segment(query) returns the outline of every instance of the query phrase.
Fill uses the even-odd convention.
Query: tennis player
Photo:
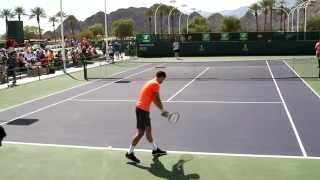
[[[136,104],[137,131],[137,132],[127,153],[126,154],[126,158],[136,163],[140,163],[140,160],[135,156],[134,151],[135,148],[141,139],[145,134],[148,141],[152,144],[153,148],[152,155],[157,156],[165,155],[168,153],[162,150],[158,147],[154,141],[152,134],[151,122],[150,115],[150,109],[152,102],[161,110],[162,116],[167,117],[169,113],[165,110],[159,95],[160,90],[160,86],[166,78],[166,73],[162,71],[156,72],[156,77],[145,84],[141,90],[138,100]]]
[[[320,39],[316,44],[315,46],[316,56],[318,60],[318,68],[320,68]]]

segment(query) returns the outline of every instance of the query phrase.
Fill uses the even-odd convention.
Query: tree
[[[273,29],[273,9],[275,5],[276,1],[274,0],[268,0],[268,6],[270,13],[270,30],[272,33]]]
[[[75,27],[78,20],[77,20],[75,16],[72,15],[68,17],[68,20],[70,24],[71,31],[73,38],[75,38],[75,34],[74,30],[75,32]]]
[[[44,9],[39,7],[35,7],[34,9],[31,9],[31,12],[30,19],[32,19],[36,17],[38,25],[39,34],[39,38],[42,39],[42,33],[40,25],[40,18],[45,18],[46,16],[45,11]]]
[[[90,30],[94,38],[97,38],[98,35],[103,35],[105,34],[104,29],[104,25],[100,23],[98,23],[94,24],[95,25],[89,27],[89,32]]]
[[[157,15],[161,16],[160,17],[160,33],[162,34],[164,30],[163,31],[163,26],[164,16],[168,16],[170,11],[173,7],[172,6],[162,5],[159,9]],[[154,12],[155,12],[155,11],[160,4],[154,4],[150,9],[154,10],[152,11]],[[154,16],[154,13],[153,14],[152,16]],[[158,23],[157,24],[158,26]]]
[[[241,29],[241,24],[240,19],[236,18],[238,17],[231,16],[229,17],[224,17],[222,21],[222,23],[220,29],[223,32],[239,32]]]
[[[266,31],[267,23],[267,19],[269,7],[269,0],[261,0],[259,3],[260,7],[263,9],[264,13],[264,31]]]
[[[256,31],[259,32],[259,13],[261,9],[260,5],[257,3],[252,4],[249,8],[249,11],[253,14],[254,14],[256,21]]]
[[[0,13],[0,18],[4,18],[5,19],[6,27],[6,32],[7,30],[8,20],[9,18],[13,18],[14,16],[14,15],[11,11],[10,9],[3,9]]]
[[[55,43],[57,39],[56,38],[56,32],[55,23],[58,22],[58,18],[57,20],[56,16],[53,16],[49,18],[49,22],[51,22],[52,23],[54,36],[55,41]]]
[[[21,21],[21,17],[22,15],[26,15],[25,10],[23,7],[19,7],[19,6],[15,8],[14,11],[15,15],[19,16],[18,17],[18,20]]]
[[[210,30],[208,20],[206,18],[198,16],[197,16],[193,18],[192,19],[189,24],[189,33],[194,33],[209,32]]]
[[[121,39],[123,39],[127,37],[133,36],[134,21],[131,19],[121,19],[114,21],[112,24],[112,31],[115,36]]]
[[[311,1],[309,0],[296,0],[296,3],[299,4],[304,3],[308,1]],[[304,15],[305,14],[305,10],[307,9],[303,8],[301,9],[299,9],[303,11],[299,14],[302,15],[303,14]],[[301,20],[299,26],[299,28],[302,22]],[[317,3],[318,3],[318,2],[317,1]]]
[[[177,9],[174,9],[173,13],[172,11],[171,20],[171,28],[172,26],[171,30],[173,33],[174,35],[175,33],[175,27],[174,29],[175,22],[175,18],[177,15],[177,14],[181,15],[179,14],[183,12],[181,12],[176,8]]]
[[[320,16],[317,16],[313,17],[309,20],[308,19],[307,26],[307,31],[320,31]]]
[[[14,14],[12,13],[10,9],[3,9],[0,13],[0,17],[3,18],[5,18],[6,23],[7,23],[9,18],[13,18],[14,16]]]
[[[279,12],[278,16],[279,14],[280,16],[280,24],[279,28],[280,26],[280,31],[285,30],[285,28],[283,24],[285,24],[282,22],[284,22],[286,18],[285,18],[286,16],[283,11],[283,10],[287,9],[286,8],[285,5],[286,7],[286,0],[280,0],[278,1],[277,2],[277,6],[282,9],[284,9],[282,10],[278,10]]]
[[[39,31],[38,27],[34,26],[25,26],[24,29],[24,38],[27,39],[36,39],[39,33]]]
[[[148,19],[149,33],[153,32],[152,31],[152,17],[154,16],[154,12],[152,8],[150,8],[144,12],[144,14]]]
[[[91,31],[87,30],[82,30],[84,31],[80,32],[79,36],[81,37],[79,38],[84,38],[84,37],[88,39],[93,39],[93,35]]]
[[[164,5],[162,6],[161,6],[159,10],[160,12],[160,21],[161,25],[160,23],[161,34],[163,34],[164,30],[163,32],[163,22],[164,16],[168,16],[172,7]]]

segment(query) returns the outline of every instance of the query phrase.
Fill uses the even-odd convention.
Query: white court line
[[[124,78],[114,81],[111,82],[101,86],[98,86],[98,87],[84,92],[71,97],[57,102],[43,107],[36,110],[20,116],[14,118],[8,121],[1,123],[0,125],[4,125],[9,123],[17,119],[19,119],[33,114],[47,109],[63,103],[69,101],[73,99],[90,93],[98,90],[105,87],[113,84],[124,79],[130,78],[130,77],[138,75],[150,70],[154,68],[155,67],[151,67],[137,73],[132,74]]]
[[[208,67],[199,74],[192,80],[188,83],[181,89],[171,97],[166,101],[169,102],[173,99],[178,95],[185,89],[189,86],[196,80],[200,77],[210,69],[210,67]]]
[[[311,90],[314,94],[315,95],[320,99],[320,95],[314,90],[312,86],[303,79],[286,61],[282,61],[287,65],[285,66],[288,66],[291,71],[295,73],[297,77],[299,77],[304,84]]]
[[[211,104],[209,103],[216,104],[282,104],[282,102],[251,102],[247,101],[249,102],[241,101],[170,101],[170,103],[206,103]]]
[[[221,153],[200,152],[179,151],[168,151],[169,154],[188,154],[193,155],[212,156],[231,157],[235,157],[256,158],[265,158],[286,159],[291,159],[312,160],[320,160],[320,157],[310,157],[312,156],[307,157],[299,156],[279,155],[265,155],[251,154]],[[77,149],[90,150],[94,150],[115,151],[126,152],[129,150],[126,148],[113,148],[112,146],[100,147],[85,146],[67,145],[50,144],[36,143],[12,142],[14,141],[3,141],[3,144],[22,145],[34,146],[43,147],[64,148]],[[151,153],[151,150],[143,149],[136,149],[135,152],[144,152]]]
[[[253,102],[247,101],[249,102],[241,101],[166,101],[163,103],[204,103],[211,104],[209,103],[216,104],[282,104],[282,102]],[[69,101],[80,102],[136,102],[136,100],[112,100],[94,99],[73,99]]]
[[[213,67],[216,69],[244,69],[253,68],[262,69],[266,69],[266,67],[262,65],[256,66],[231,66],[233,65],[229,66],[221,66],[217,65]]]
[[[43,96],[37,98],[24,102],[23,103],[8,107],[8,108],[1,109],[0,112],[0,113],[6,111],[28,104],[39,100],[44,99],[48,97],[63,93],[80,87],[91,84],[92,83],[98,81],[96,80],[94,81],[87,82],[83,84],[82,84],[69,88],[59,91]],[[119,75],[120,74],[133,70],[137,69],[143,66],[145,66],[146,65],[142,65],[140,66],[128,69],[124,71],[120,72],[110,75],[111,76]]]
[[[308,156],[305,149],[299,134],[290,112],[284,99],[277,82],[275,78],[274,79],[274,75],[268,62],[267,60],[266,63],[270,72],[272,78],[278,92],[281,99],[283,103],[284,108],[286,112],[291,125],[297,140],[300,147],[302,153],[304,157],[306,157]]]
[[[0,113],[6,111],[22,106],[26,104],[28,104],[39,100],[44,99],[48,97],[52,96],[65,92],[87,85],[92,83],[95,81],[89,81],[91,82],[87,82],[83,84],[82,84],[69,88],[59,91],[52,93],[48,95],[42,96],[28,101],[6,108],[0,110]]]
[[[73,99],[69,101],[80,102],[135,102],[138,100],[97,100],[83,99]]]

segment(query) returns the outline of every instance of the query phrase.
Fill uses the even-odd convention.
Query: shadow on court
[[[184,169],[184,164],[193,159],[188,158],[190,159],[181,158],[176,164],[172,166],[172,170],[168,170],[159,159],[159,157],[154,157],[153,160],[152,164],[148,167],[134,163],[129,162],[128,164],[136,167],[140,169],[145,170],[152,174],[152,175],[157,177],[162,178],[169,180],[191,180],[200,179],[200,175],[195,173],[186,175]]]

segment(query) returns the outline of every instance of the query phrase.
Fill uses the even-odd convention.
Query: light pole
[[[171,24],[170,20],[171,16],[175,9],[178,9],[175,7],[173,8],[172,9],[169,14],[168,19],[168,34],[171,34]],[[172,28],[173,30],[173,27]]]
[[[300,21],[299,23],[300,19],[299,18],[300,14],[300,10],[301,8],[305,8],[305,6],[311,2],[315,1],[313,0],[308,0],[310,1],[303,2],[294,7],[290,12],[289,15],[292,15],[292,20],[291,18],[292,23],[291,30],[293,33],[294,29],[294,14],[296,10],[297,12],[297,21],[296,25],[297,29],[297,33],[299,30],[299,25]]]
[[[170,20],[171,16],[175,9],[178,9],[173,5],[173,7],[170,11],[168,17],[168,34],[171,34],[171,25]],[[171,0],[170,3],[173,4],[177,3],[176,2],[175,0]],[[173,27],[172,28],[173,30]]]
[[[157,13],[159,9],[163,4],[161,2],[158,7],[157,7],[154,15],[155,29],[155,34],[157,34]]]
[[[294,32],[294,15],[295,11],[299,8],[301,4],[299,4],[293,8],[290,12],[289,15],[293,16],[291,18],[291,31]]]
[[[60,0],[60,13],[61,29],[61,47],[62,45],[61,55],[63,63],[63,68],[64,70],[62,71],[66,72],[66,63],[65,50],[65,46],[64,31],[63,21],[64,21],[63,13],[62,0]]]
[[[108,55],[107,57],[108,52],[107,54],[108,46],[108,26],[107,22],[108,24],[107,19],[107,0],[104,0],[105,10],[105,47],[106,45],[105,49],[106,47],[105,53],[106,51],[106,61],[108,61]]]
[[[304,24],[304,32],[308,31],[307,30],[307,11],[308,7],[313,3],[317,1],[315,0],[309,0],[305,7],[305,12],[304,19],[305,17]]]
[[[183,15],[184,15],[182,11],[180,12],[179,21],[179,34],[181,34],[181,19]],[[187,5],[183,4],[185,5],[180,6],[183,8],[187,7]]]
[[[188,15],[187,20],[187,34],[189,34],[189,19],[191,15],[196,9],[195,8],[191,8],[191,13]]]
[[[305,2],[301,4],[302,5],[298,7],[297,12],[297,32],[301,31],[300,30],[300,9],[305,9],[305,17],[303,18],[305,18],[304,22],[305,20],[305,32],[306,30],[306,22],[307,24],[306,20],[307,8],[313,1],[314,3],[314,0],[309,0]]]

